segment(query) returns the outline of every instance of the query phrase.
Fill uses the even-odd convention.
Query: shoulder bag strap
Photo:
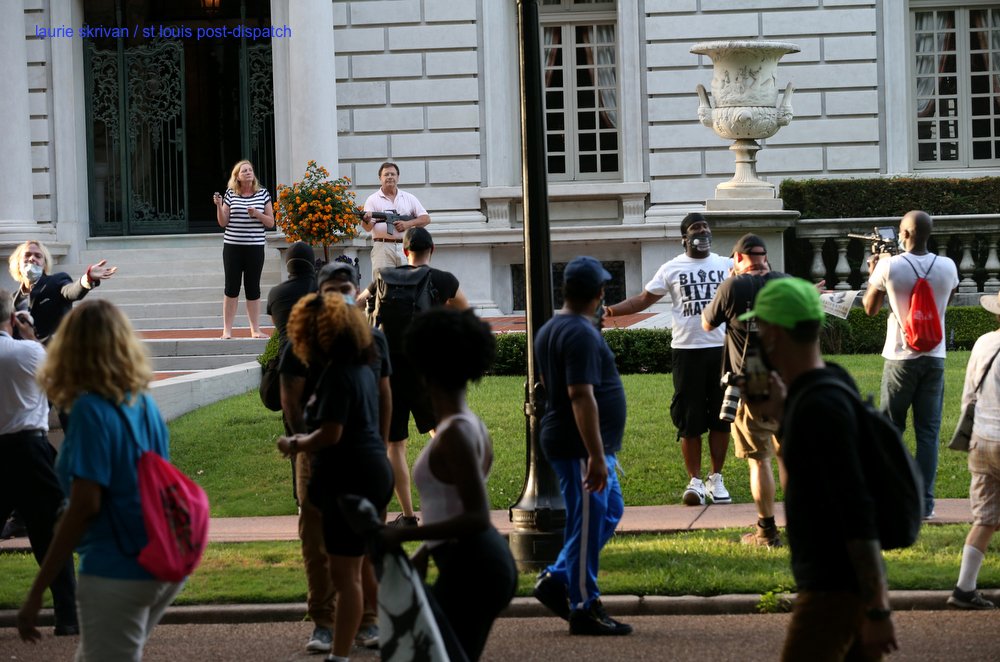
[[[996,359],[999,354],[1000,356],[1000,350],[993,355],[982,374],[976,387],[975,393],[978,394],[986,378],[990,371],[992,366]]]

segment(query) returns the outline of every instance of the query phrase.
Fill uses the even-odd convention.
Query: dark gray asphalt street
[[[709,660],[713,662],[746,662],[777,659],[788,615],[652,616],[624,618],[637,628],[632,636],[614,639],[569,637],[564,623],[554,618],[506,618],[498,620],[483,659],[556,662],[639,660]],[[300,652],[311,627],[305,623],[258,623],[230,625],[160,625],[146,649],[146,662],[207,661],[319,661],[324,658]],[[890,661],[965,662],[1000,660],[1000,613],[923,611],[898,613],[895,619],[902,649]],[[0,660],[35,661],[72,660],[75,639],[55,639],[47,634],[37,647],[21,643],[12,628],[0,628]],[[376,653],[354,649],[352,659],[377,660]]]

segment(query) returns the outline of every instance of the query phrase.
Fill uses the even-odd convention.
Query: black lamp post
[[[525,387],[526,445],[526,477],[519,500],[509,510],[514,528],[508,540],[520,571],[540,569],[555,560],[561,547],[566,514],[565,507],[555,474],[540,452],[539,443],[540,422],[544,406],[544,395],[540,385],[532,341],[538,330],[552,315],[553,306],[543,113],[541,49],[537,0],[518,0],[518,22],[521,101],[521,128],[524,246],[526,292],[527,376]]]

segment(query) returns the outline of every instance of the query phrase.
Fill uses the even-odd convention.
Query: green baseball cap
[[[789,329],[793,328],[801,321],[823,321],[825,316],[819,294],[814,284],[799,278],[788,277],[770,280],[757,294],[753,309],[737,318],[744,321],[754,318]]]

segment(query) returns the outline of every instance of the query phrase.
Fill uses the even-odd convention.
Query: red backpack
[[[908,315],[901,326],[905,342],[912,349],[919,352],[927,352],[933,350],[943,339],[943,330],[932,288],[926,278],[936,261],[937,255],[933,259],[924,276],[920,276],[915,267],[905,256],[901,256],[913,270],[917,278],[916,282],[910,296],[910,303]]]
[[[179,582],[192,573],[199,563],[207,543],[209,523],[209,502],[206,494],[200,486],[156,452],[144,448],[136,432],[121,407],[115,405],[126,431],[140,448],[141,454],[137,464],[137,481],[147,543],[138,553],[137,562],[158,580],[168,582]],[[149,423],[150,411],[146,401],[147,395],[142,395],[142,405],[148,446],[151,427]]]

